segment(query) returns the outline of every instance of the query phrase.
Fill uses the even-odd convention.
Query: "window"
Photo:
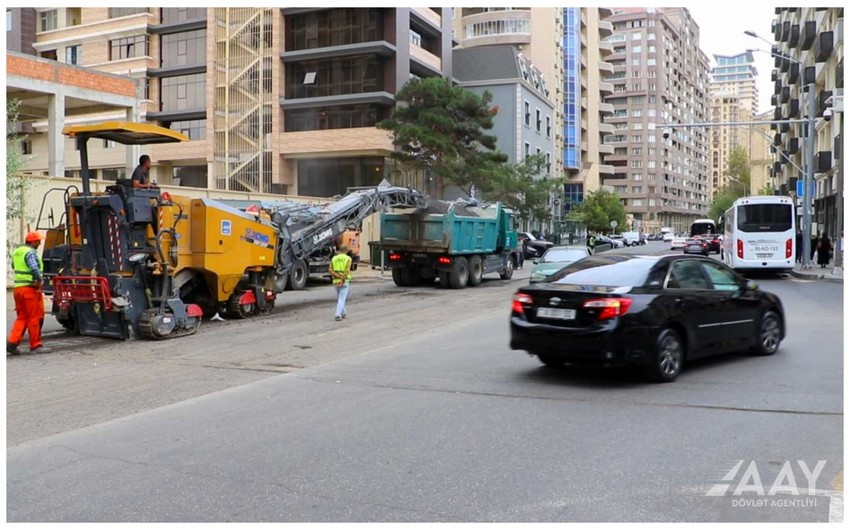
[[[636,123],[632,123],[632,130],[642,130],[643,126],[643,123],[639,122],[634,122]]]
[[[149,12],[148,8],[109,8],[109,18],[115,18],[133,15],[143,13]]]
[[[641,156],[642,154],[642,148],[633,148],[632,151],[632,155],[635,156]]]
[[[161,66],[164,68],[180,66],[205,64],[206,60],[206,29],[163,35],[161,41]]]
[[[206,107],[205,73],[189,75],[163,78],[161,81],[161,91],[162,110],[165,112],[181,110],[198,109],[202,109]]]
[[[465,39],[508,34],[530,34],[530,27],[528,19],[518,19],[516,20],[509,19],[505,20],[496,20],[469,24],[465,26]]]
[[[656,166],[656,161],[654,160],[649,160],[647,164],[647,167],[651,169],[654,169]]]
[[[647,137],[647,142],[651,143],[655,143],[656,141],[656,135],[654,134],[649,134]]]
[[[633,142],[641,142],[642,140],[642,136],[640,135],[632,135],[631,140]]]
[[[630,166],[632,168],[642,168],[642,161],[640,160],[632,160]]]
[[[286,97],[291,99],[369,93],[381,90],[384,85],[384,66],[383,59],[375,55],[353,55],[285,63]],[[264,82],[271,82],[270,74],[267,78]]]
[[[653,41],[656,40],[656,36],[655,33],[648,33],[647,38],[647,40]]]
[[[57,51],[58,50],[55,49],[51,50],[46,50],[41,52],[40,55],[43,58],[53,60],[55,61],[59,59],[57,59]]]
[[[635,173],[633,174],[632,175],[632,179],[635,181],[642,181],[642,174],[640,173]]]
[[[208,188],[207,175],[207,165],[199,166],[174,166],[172,169],[172,182],[176,185],[184,187]]]
[[[648,148],[648,150],[647,154],[650,156],[655,156],[656,154],[656,149],[654,148]]]
[[[639,56],[632,59],[632,66],[640,66],[641,64],[641,60]],[[640,77],[640,72],[633,72],[631,76],[632,77]]]
[[[650,45],[648,49],[649,53],[655,53],[656,51],[656,47],[654,45]]]
[[[73,45],[65,48],[66,55],[65,60],[66,64],[79,65],[82,63],[82,52],[81,45]]]
[[[656,109],[652,108],[650,108],[649,110],[648,108],[647,115],[649,117],[655,117],[656,115]]]
[[[530,120],[531,116],[530,107],[530,103],[526,100],[524,104],[525,114],[525,125],[530,127]]]
[[[642,49],[643,48],[639,45],[632,47],[632,53],[641,53]]]
[[[650,198],[649,200],[648,198],[648,206],[653,207],[657,204],[656,203],[655,199]]]
[[[632,117],[641,117],[642,115],[642,110],[640,109],[633,109],[632,112]]]
[[[547,116],[546,119],[546,134],[547,138],[551,137],[551,117]]]
[[[525,158],[531,157],[530,156],[531,152],[530,149],[530,145],[527,141],[524,145],[524,154]]]
[[[636,32],[632,33],[632,40],[641,40],[642,34],[639,30],[638,32]]]
[[[546,157],[546,163],[547,173],[551,175],[551,153],[547,152]]]
[[[422,38],[420,34],[415,31],[411,30],[410,31],[410,43],[416,46],[422,47]]]
[[[632,186],[631,191],[633,193],[642,193],[643,186]]]
[[[13,23],[12,17],[12,13],[11,9],[6,11],[7,25],[7,32],[12,30],[12,21]]]
[[[338,8],[284,16],[285,32],[285,50],[293,51],[345,45],[384,40],[384,21],[381,9],[363,8]],[[270,31],[267,38],[271,38]],[[267,44],[271,46],[270,39]]]
[[[704,289],[706,290],[711,288],[704,276],[700,264],[693,260],[678,260],[673,262],[667,282],[666,289]]]
[[[733,273],[725,269],[719,264],[707,262],[700,262],[701,266],[708,276],[711,282],[713,289],[719,291],[737,291],[741,288],[737,279]]]
[[[189,137],[190,140],[202,140],[206,138],[206,122],[205,118],[200,120],[193,120],[172,122],[169,126],[170,129],[177,131]]]
[[[31,155],[32,153],[32,142],[29,140],[23,140],[21,143],[21,154],[26,155]]]
[[[285,132],[372,127],[386,117],[386,107],[375,105],[362,104],[364,105],[355,105],[323,107],[317,112],[314,108],[300,109],[290,109],[285,112]]]
[[[656,64],[656,59],[654,58],[649,58],[647,62],[647,65],[650,66],[655,66]]]
[[[643,203],[642,199],[633,199],[632,202],[632,206],[638,207],[642,207]]]
[[[206,18],[206,8],[192,8],[185,7],[181,8],[161,8],[161,19],[163,24],[170,24]]]
[[[50,10],[43,11],[39,13],[40,23],[40,32],[49,31],[57,29],[57,9],[52,9]]]
[[[536,129],[538,133],[541,132],[542,124],[541,117],[541,113],[540,109],[536,109]]]
[[[110,50],[109,53],[109,60],[111,61],[132,58],[149,56],[149,40],[147,35],[138,35],[131,37],[123,38],[109,41]]]

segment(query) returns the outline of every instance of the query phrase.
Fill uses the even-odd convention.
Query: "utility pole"
[[[814,158],[815,136],[814,126],[816,110],[815,91],[815,83],[808,84],[808,109],[807,113],[806,134],[802,135],[806,138],[806,159],[804,179],[803,200],[803,245],[802,268],[811,268],[811,252],[812,224],[811,211],[812,207],[811,186],[813,182],[814,172]]]
[[[836,218],[837,224],[834,265],[834,273],[840,272],[843,267],[843,228],[844,224],[843,219],[843,164],[844,160],[843,125],[843,95],[838,103],[836,103],[837,98],[833,95],[833,108],[838,121],[839,131],[838,143],[839,147],[839,159],[836,189]]]

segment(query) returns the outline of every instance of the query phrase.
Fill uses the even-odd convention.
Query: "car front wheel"
[[[674,330],[667,328],[662,331],[658,336],[655,356],[645,367],[645,372],[648,378],[655,382],[671,382],[676,379],[680,372],[684,362],[685,350],[682,340]]]
[[[777,351],[781,341],[782,331],[780,318],[774,311],[767,311],[762,318],[759,331],[757,344],[751,350],[753,354],[763,356],[773,355]]]

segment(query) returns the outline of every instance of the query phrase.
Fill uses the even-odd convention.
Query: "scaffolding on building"
[[[272,70],[275,50],[273,44],[273,8],[215,8],[215,37],[216,53],[214,79],[215,86],[214,119],[214,164],[215,188],[220,189],[270,194],[272,190],[272,116],[275,100],[272,86]]]

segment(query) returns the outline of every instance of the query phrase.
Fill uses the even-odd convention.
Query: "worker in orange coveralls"
[[[22,339],[25,332],[29,333],[30,353],[48,353],[52,350],[41,343],[41,332],[44,316],[44,304],[42,290],[42,280],[43,264],[37,251],[43,237],[37,232],[29,232],[25,238],[25,244],[18,247],[12,254],[12,263],[14,271],[14,298],[17,317],[7,340],[7,353],[13,355],[19,353],[18,346]]]

